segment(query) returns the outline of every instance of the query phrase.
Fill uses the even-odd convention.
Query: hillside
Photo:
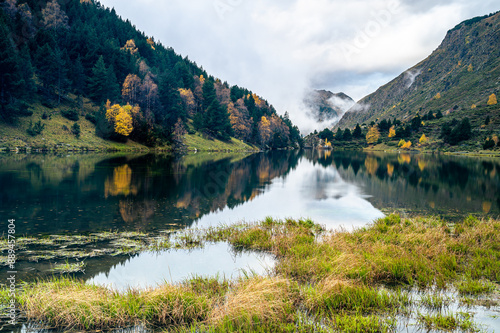
[[[340,118],[355,102],[350,97],[343,93],[335,93],[324,90],[314,90],[309,92],[304,99],[304,104],[310,111],[309,116],[318,122],[324,122]]]
[[[469,117],[478,124],[485,120],[485,113],[491,114],[492,119],[498,117],[499,111],[498,105],[488,105],[489,98],[494,94],[498,95],[500,88],[500,12],[487,16],[474,18],[461,23],[448,32],[442,44],[426,59],[409,69],[387,84],[381,87],[374,93],[360,100],[357,105],[346,113],[337,126],[341,128],[353,128],[357,123],[369,125],[372,121],[376,123],[382,120],[397,119],[404,122],[409,121],[418,113],[422,116],[430,113],[435,114],[439,112],[446,116],[457,117]]]
[[[273,106],[250,90],[229,84],[209,74],[194,62],[138,31],[132,23],[119,17],[113,9],[106,8],[95,0],[3,0],[0,5],[0,147],[50,147],[61,144],[77,147],[98,147],[103,148],[127,146],[148,147],[183,146],[183,141],[197,133],[208,141],[220,140],[231,145],[234,140],[265,148],[283,148],[297,145],[301,138],[297,128],[286,116],[279,116]]]

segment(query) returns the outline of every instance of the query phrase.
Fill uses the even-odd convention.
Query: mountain
[[[422,115],[440,112],[445,115],[475,118],[488,106],[489,97],[493,94],[498,95],[500,88],[500,12],[488,16],[478,17],[462,22],[448,32],[443,42],[431,55],[370,95],[361,100],[343,116],[337,126],[353,128],[357,123],[363,124],[396,118],[404,122],[408,121],[418,113]],[[495,107],[490,105],[489,110],[498,115],[498,103]]]
[[[0,117],[0,147],[11,146],[49,147],[60,144],[71,144],[78,147],[94,146],[103,142],[134,142],[153,147],[177,144],[181,145],[187,136],[197,135],[209,141],[215,139],[231,142],[233,137],[250,144],[271,148],[294,146],[301,140],[299,130],[286,116],[279,116],[273,106],[250,90],[229,84],[209,74],[194,62],[139,31],[131,22],[118,16],[114,9],[106,8],[95,0],[0,0]]]
[[[304,99],[304,103],[310,111],[309,115],[318,122],[322,122],[329,121],[340,118],[349,108],[355,104],[354,100],[342,92],[340,93],[334,93],[324,90],[314,90],[309,92]]]

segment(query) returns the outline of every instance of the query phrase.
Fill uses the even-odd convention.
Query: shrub
[[[61,113],[62,116],[72,121],[78,121],[79,118],[78,113],[76,110],[62,110]]]
[[[34,136],[41,134],[45,126],[45,124],[42,124],[40,120],[34,124],[33,124],[31,120],[30,120],[27,132],[29,135]]]
[[[86,114],[85,117],[85,119],[89,121],[95,125],[97,124],[97,117],[93,114]]]
[[[72,132],[78,139],[80,136],[81,130],[79,124],[75,122],[72,127]]]

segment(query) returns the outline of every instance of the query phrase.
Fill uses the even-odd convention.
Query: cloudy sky
[[[129,20],[147,34],[202,66],[209,73],[227,82],[251,89],[274,105],[281,115],[287,110],[304,133],[315,127],[305,117],[302,102],[305,91],[312,88],[346,93],[357,101],[425,58],[440,44],[449,29],[466,19],[500,10],[497,0],[281,0],[100,0],[103,5],[114,8],[120,16]]]

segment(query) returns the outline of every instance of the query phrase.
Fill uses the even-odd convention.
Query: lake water
[[[347,227],[364,225],[390,211],[441,215],[448,218],[457,218],[470,214],[498,216],[500,209],[500,160],[450,156],[341,152],[277,152],[248,155],[242,154],[194,154],[183,157],[164,155],[18,155],[0,154],[0,214],[4,219],[15,218],[17,235],[38,235],[60,233],[83,233],[109,230],[130,231],[150,231],[237,222],[241,220],[251,221],[263,219],[267,216],[279,217],[308,218],[332,228],[342,225]]]
[[[329,228],[344,227],[348,229],[365,225],[387,213],[395,211],[403,215],[420,214],[433,214],[452,220],[471,214],[497,217],[500,211],[500,161],[496,159],[433,155],[392,154],[353,152],[292,151],[251,154],[198,153],[185,156],[159,155],[86,154],[82,155],[26,155],[0,154],[0,217],[16,220],[16,235],[29,236],[88,233],[106,231],[134,231],[154,234],[166,230],[213,226],[244,221],[257,221],[269,216],[277,218],[309,218]],[[85,278],[118,287],[141,285],[151,286],[162,281],[178,281],[192,274],[220,274],[230,276],[242,269],[265,270],[272,260],[249,254],[236,255],[226,246],[196,252],[191,254],[173,250],[160,255],[143,254],[133,258],[121,256],[86,260]],[[55,260],[18,263],[22,277],[28,280],[48,274]],[[181,269],[178,262],[201,260],[211,268],[194,270],[187,264]],[[156,266],[162,267],[151,274],[137,274]],[[7,223],[0,233],[7,234]],[[119,281],[117,276],[129,276]],[[0,271],[6,273],[6,265]]]
[[[5,222],[0,234],[7,234],[7,219],[16,219],[16,236],[44,236],[56,234],[86,234],[105,231],[134,232],[157,234],[168,231],[235,223],[241,221],[257,221],[269,216],[277,218],[309,218],[329,228],[344,227],[348,229],[365,225],[393,211],[403,215],[424,214],[438,215],[452,221],[470,215],[499,217],[500,209],[500,159],[453,156],[315,151],[283,152],[252,154],[201,153],[184,156],[160,155],[87,154],[79,155],[28,155],[0,154],[0,215]],[[163,282],[177,282],[195,275],[205,275],[235,278],[244,270],[262,274],[273,266],[273,257],[252,253],[235,253],[225,242],[194,250],[171,250],[158,253],[145,252],[140,254],[91,258],[86,261],[85,273],[78,275],[92,283],[102,284],[121,290],[131,287],[152,287]],[[19,279],[28,280],[49,275],[55,260],[23,261],[17,263]],[[0,275],[5,277],[7,266],[0,268]]]

